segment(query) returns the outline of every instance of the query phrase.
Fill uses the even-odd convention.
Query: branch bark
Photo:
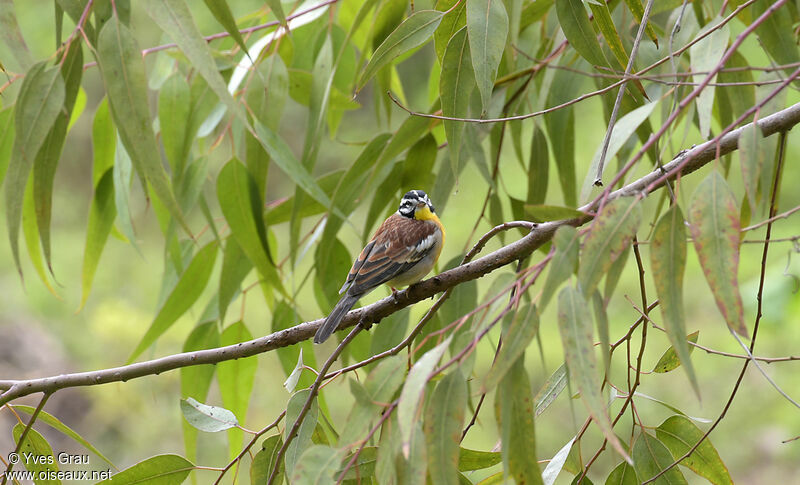
[[[26,380],[0,380],[0,406],[18,398],[39,392],[51,393],[64,388],[96,385],[129,380],[194,365],[213,364],[228,360],[248,357],[295,344],[311,338],[325,319],[317,319],[250,341],[218,348],[176,354],[157,359],[114,368]],[[485,256],[442,273],[370,305],[350,312],[345,316],[339,329],[351,327],[359,323],[378,323],[386,316],[464,282],[479,278],[497,269],[527,256],[551,239],[557,228],[564,225],[579,226],[591,220],[591,215],[580,218],[542,223],[524,237]],[[738,146],[739,137],[748,124],[725,135],[716,143],[712,140],[682,152],[670,162],[610,194],[608,199],[639,194],[652,184],[651,191],[663,187],[666,182],[675,178],[678,174],[685,175],[695,171],[720,156],[734,151]],[[800,122],[800,102],[788,108],[757,121],[764,137],[787,131]],[[597,210],[598,202],[583,205],[580,210],[589,213]]]

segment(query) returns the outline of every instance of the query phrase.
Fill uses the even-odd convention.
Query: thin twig
[[[277,426],[286,414],[286,410],[283,410],[275,420],[270,424],[258,431],[240,453],[223,468],[219,476],[214,483],[214,485],[218,485],[226,473],[231,468],[243,458],[260,437],[271,429]]]
[[[21,435],[20,436],[14,451],[15,456],[20,456],[20,451],[25,443],[25,441],[34,423],[43,409],[51,394],[46,392],[42,397]],[[0,481],[0,485],[5,485],[10,474],[13,469],[15,462],[9,459],[9,463],[3,476],[2,481]]]

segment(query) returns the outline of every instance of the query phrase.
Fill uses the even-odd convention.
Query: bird
[[[419,281],[432,270],[441,253],[445,238],[445,230],[428,195],[423,190],[410,190],[402,197],[398,210],[387,218],[381,225],[353,263],[345,282],[339,292],[341,298],[315,334],[314,342],[318,344],[327,340],[338,327],[342,319],[361,297],[385,283],[389,284],[394,294],[395,288],[410,285]]]

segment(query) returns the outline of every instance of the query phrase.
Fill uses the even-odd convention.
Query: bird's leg
[[[366,315],[363,315],[358,324],[363,330],[368,331],[370,330],[373,324],[373,322],[367,320]]]
[[[391,292],[392,290],[392,295],[391,295],[395,304],[399,304],[398,296],[398,290],[395,288],[391,286],[390,285]]]

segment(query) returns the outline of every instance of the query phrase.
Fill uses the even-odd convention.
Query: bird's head
[[[425,192],[421,190],[411,190],[405,194],[401,200],[398,210],[399,214],[406,217],[419,220],[427,220],[437,218],[434,206]]]

